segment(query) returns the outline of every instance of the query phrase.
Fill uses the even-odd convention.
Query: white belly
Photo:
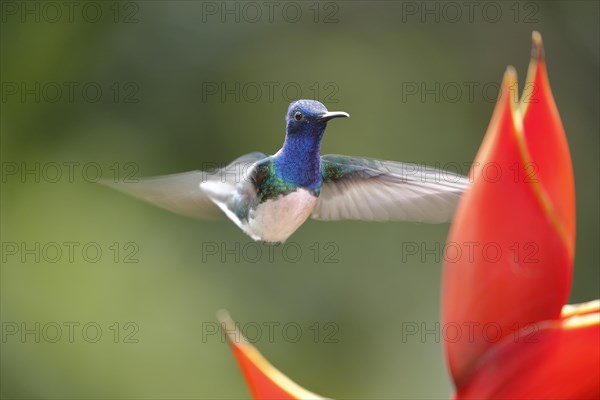
[[[304,223],[311,214],[318,199],[308,191],[304,189],[300,189],[292,193],[272,200],[268,200],[257,207],[250,215],[248,219],[248,223],[243,228],[253,239],[269,242],[283,242]]]

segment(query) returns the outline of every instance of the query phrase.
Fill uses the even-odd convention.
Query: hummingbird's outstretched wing
[[[183,215],[196,218],[212,219],[225,217],[225,215],[219,208],[200,187],[201,183],[213,180],[232,183],[240,182],[244,173],[257,161],[267,157],[265,153],[255,152],[240,157],[223,168],[210,171],[192,171],[188,172],[141,179],[137,182],[123,183],[116,183],[109,181],[101,181],[105,185],[170,211]]]
[[[347,219],[381,221],[397,220],[439,223],[450,221],[461,194],[469,187],[468,177],[427,166],[338,155],[325,155],[320,158],[323,181],[320,195],[312,214],[313,218],[320,220],[334,220]]]

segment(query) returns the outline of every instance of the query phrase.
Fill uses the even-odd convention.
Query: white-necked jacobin
[[[150,178],[131,183],[107,184],[119,190],[174,212],[192,217],[211,218],[226,215],[254,240],[272,243],[282,243],[310,217],[321,220],[336,220],[347,219],[380,221],[399,220],[438,223],[449,221],[460,196],[468,186],[468,179],[461,175],[427,166],[339,155],[320,155],[320,146],[328,121],[341,117],[350,117],[346,112],[329,112],[322,103],[312,100],[299,100],[290,104],[286,117],[286,137],[282,148],[272,157],[260,152],[250,153],[235,160],[226,167],[211,171],[196,171]]]

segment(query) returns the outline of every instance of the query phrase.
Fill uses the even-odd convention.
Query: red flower
[[[222,326],[227,335],[228,341],[232,348],[236,358],[248,385],[251,394],[254,399],[290,400],[297,399],[324,399],[324,398],[308,391],[299,386],[274,367],[245,339],[237,328],[227,312],[220,312],[219,317]]]
[[[442,289],[442,318],[446,328],[454,328],[457,336],[446,338],[445,347],[449,368],[456,386],[455,398],[600,398],[600,301],[565,307],[571,285],[575,242],[575,206],[573,173],[565,133],[549,86],[540,34],[534,31],[532,57],[522,99],[518,102],[516,73],[510,66],[506,71],[492,119],[471,171],[473,184],[461,200],[447,239],[453,250],[461,253],[456,262],[444,262]],[[270,364],[238,332],[227,315],[222,320],[231,345],[254,399],[288,399],[321,398],[296,385]]]
[[[541,36],[534,31],[532,57],[522,99],[517,103],[517,81],[514,69],[509,67],[504,77],[499,98],[489,127],[472,169],[473,185],[460,201],[447,241],[464,250],[477,249],[457,262],[444,264],[442,291],[442,322],[460,328],[463,335],[445,343],[448,362],[457,390],[456,398],[598,398],[600,394],[600,324],[599,303],[595,302],[578,307],[568,306],[568,312],[561,314],[571,286],[575,237],[575,208],[573,174],[566,138],[548,82]],[[483,174],[492,165],[496,173],[492,176]]]

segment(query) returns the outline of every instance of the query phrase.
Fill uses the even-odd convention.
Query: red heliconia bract
[[[461,329],[462,336],[445,344],[450,371],[458,387],[467,380],[478,360],[494,345],[517,330],[540,321],[558,319],[571,287],[575,217],[572,169],[563,129],[545,75],[541,38],[534,33],[534,48],[530,71],[533,75],[526,84],[528,90],[520,108],[516,99],[517,85],[515,70],[509,67],[504,77],[499,98],[489,127],[472,169],[473,185],[461,199],[450,230],[448,243],[462,250],[461,258],[444,264],[442,291],[442,318],[444,324],[453,324]],[[543,156],[543,163],[532,157],[542,155],[544,142],[556,158],[552,164]],[[566,180],[561,192],[552,177],[555,171]],[[522,113],[531,114],[524,124]],[[538,121],[542,116],[550,121]]]
[[[591,302],[593,309],[580,312],[559,320],[540,322],[530,329],[507,338],[484,355],[475,370],[464,384],[457,388],[455,399],[600,399],[600,313],[599,315],[600,301]]]
[[[284,400],[305,399],[324,400],[326,399],[304,389],[292,381],[269,363],[242,335],[240,331],[236,326],[227,313],[223,311],[219,313],[219,318],[223,329],[227,334],[228,341],[231,347],[245,378],[253,399]]]

